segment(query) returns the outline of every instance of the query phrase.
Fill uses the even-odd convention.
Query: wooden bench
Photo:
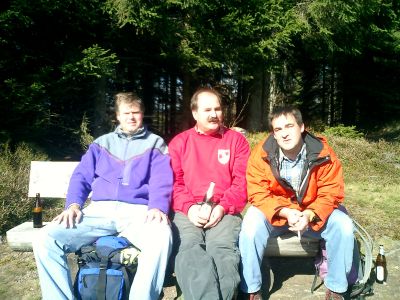
[[[37,192],[43,199],[52,198],[65,198],[70,178],[78,162],[65,162],[43,161],[31,161],[29,188],[28,197],[34,198]],[[295,256],[293,257],[303,256],[308,257],[315,256],[318,250],[319,240],[302,237],[300,241],[297,236],[293,234],[287,234],[276,238],[271,238],[268,244],[265,255],[270,256]],[[13,250],[22,251],[32,251],[32,242],[38,229],[33,227],[32,221],[27,221],[7,231],[7,238],[8,244]]]
[[[41,197],[45,201],[49,198],[58,199],[66,197],[67,190],[70,178],[78,162],[38,161],[31,161],[30,172],[28,197],[34,198],[39,192]],[[32,243],[39,228],[33,228],[33,221],[27,221],[7,231],[6,235],[7,239],[7,242],[11,249],[18,251],[32,251]]]

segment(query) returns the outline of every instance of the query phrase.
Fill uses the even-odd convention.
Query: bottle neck
[[[381,245],[379,248],[379,253],[380,255],[384,255],[385,254],[384,249]]]
[[[209,200],[213,197],[214,193],[214,191],[215,183],[213,182],[211,182],[209,187],[206,193],[206,199]]]

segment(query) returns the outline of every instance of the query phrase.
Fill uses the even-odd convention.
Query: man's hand
[[[211,215],[207,224],[205,224],[204,229],[211,228],[217,225],[221,220],[224,217],[225,213],[224,208],[220,205],[216,205],[212,210]]]
[[[202,220],[207,220],[207,222],[210,218],[212,210],[212,206],[208,204],[204,203],[200,205],[199,216]]]
[[[189,219],[195,226],[200,227],[204,227],[207,223],[208,222],[211,211],[211,205],[210,208],[205,207],[203,208],[204,205],[195,204],[190,207],[188,211],[188,217]]]
[[[309,215],[295,209],[284,208],[279,212],[279,216],[286,218],[288,220],[289,230],[295,232],[303,233],[307,228],[309,223]]]
[[[289,230],[302,233],[307,229],[309,222],[309,218],[307,215],[303,215],[303,213],[298,219],[298,221],[294,224],[292,224],[289,228]]]
[[[82,217],[82,212],[79,205],[77,204],[73,204],[70,206],[60,214],[53,219],[52,222],[59,224],[63,223],[65,228],[72,228],[76,225],[75,224],[80,222]]]
[[[146,222],[155,222],[167,224],[171,224],[170,223],[168,216],[165,213],[160,210],[156,208],[151,208],[153,209],[148,210],[145,223]]]
[[[286,208],[280,209],[279,216],[286,218],[288,222],[289,227],[293,226],[298,222],[300,217],[302,216],[302,212],[298,210],[294,209]]]

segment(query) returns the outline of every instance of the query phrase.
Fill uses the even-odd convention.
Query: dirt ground
[[[324,299],[325,288],[321,285],[312,295],[310,291],[315,272],[312,258],[289,258],[272,258],[270,262],[271,268],[271,286],[268,285],[268,276],[266,276],[265,290],[270,290],[269,295],[263,295],[263,299],[279,300],[280,299]],[[11,251],[6,242],[3,235],[0,244],[0,299],[5,300],[33,300],[40,299],[40,291],[36,269],[32,252],[19,252]],[[376,241],[376,245],[381,243],[385,245],[388,269],[388,278],[386,284],[374,284],[374,295],[368,297],[365,299],[400,299],[400,241],[382,240]],[[176,299],[176,290],[174,286],[164,288],[164,295],[162,300],[171,300]],[[377,253],[377,246],[374,249],[375,256]]]

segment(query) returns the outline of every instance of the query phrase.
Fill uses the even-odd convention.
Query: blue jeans
[[[241,216],[225,215],[219,223],[214,227],[205,230],[196,226],[190,221],[186,215],[180,213],[176,213],[173,220],[175,226],[178,250],[175,260],[175,272],[178,283],[182,291],[185,300],[200,299],[227,299],[231,300],[236,292],[240,280],[239,269],[239,264],[240,256],[238,246],[238,238],[241,222]]]
[[[73,299],[73,285],[71,279],[66,257],[67,253],[74,252],[84,245],[90,244],[95,241],[98,237],[117,234],[125,237],[133,244],[142,250],[138,260],[138,269],[131,288],[129,299],[138,300],[157,300],[162,290],[166,267],[172,247],[172,233],[169,225],[154,222],[144,223],[148,207],[144,205],[138,205],[115,201],[93,201],[87,208],[83,209],[83,219],[73,228],[67,228],[54,223],[49,224],[39,231],[38,237],[33,243],[33,249],[37,265],[42,293],[42,299],[48,300]]]
[[[324,227],[319,231],[314,231],[309,229],[302,234],[305,236],[316,238],[321,238],[326,241],[326,245],[328,260],[328,272],[324,282],[325,286],[329,289],[335,292],[340,293],[346,292],[348,287],[347,276],[352,268],[354,240],[354,229],[352,221],[347,215],[338,209],[335,209],[330,216]],[[262,283],[261,265],[269,236],[275,237],[289,231],[287,226],[272,226],[261,211],[254,206],[250,206],[247,211],[243,221],[239,239],[239,246],[241,254],[241,281],[240,288],[243,292],[250,293],[260,291]]]

